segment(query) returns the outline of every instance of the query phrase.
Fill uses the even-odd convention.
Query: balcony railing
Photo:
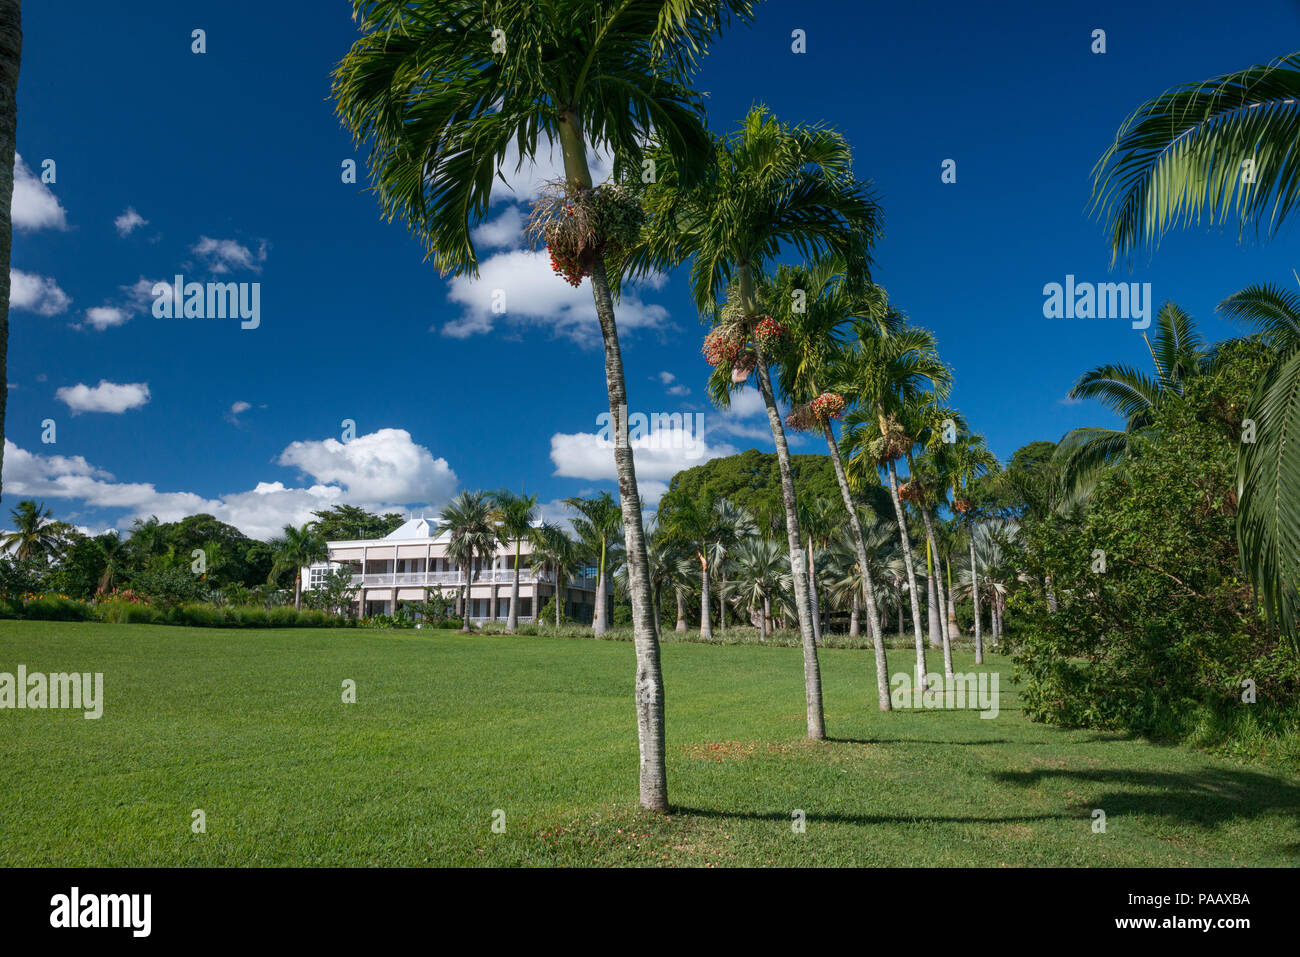
[[[434,572],[392,573],[353,575],[351,580],[354,585],[369,587],[434,586],[463,586],[465,582],[464,574],[459,571],[436,571]],[[514,570],[482,570],[474,573],[472,584],[511,584],[514,579]],[[530,584],[538,582],[554,583],[554,575],[546,572],[536,573],[530,570],[520,570],[520,584]],[[566,587],[584,590],[595,590],[597,580],[593,577],[571,577],[566,579]]]

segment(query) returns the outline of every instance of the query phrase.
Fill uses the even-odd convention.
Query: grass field
[[[634,655],[628,643],[549,638],[311,630],[225,631],[146,626],[0,621],[0,672],[104,672],[104,716],[96,722],[71,711],[0,711],[0,864],[7,865],[1070,865],[1287,865],[1300,861],[1300,780],[1183,749],[1093,732],[1056,730],[1023,719],[1005,660],[986,666],[1003,671],[1000,717],[987,721],[973,711],[876,712],[870,652],[822,650],[829,742],[804,741],[802,674],[798,649],[668,643],[664,648],[671,816],[656,820],[636,812],[637,753],[631,695]],[[344,678],[356,681],[357,703],[341,702]],[[207,833],[191,833],[193,810],[206,812]],[[793,810],[806,811],[806,833],[793,833]],[[1106,833],[1093,833],[1093,809],[1106,812]],[[895,651],[890,668],[907,670],[909,653]],[[496,809],[505,811],[505,834],[491,831]]]

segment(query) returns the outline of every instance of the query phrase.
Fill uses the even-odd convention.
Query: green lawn
[[[1300,780],[1185,750],[1091,732],[1063,731],[1027,722],[1004,670],[1000,717],[985,721],[975,711],[876,712],[870,652],[822,650],[829,742],[805,742],[800,654],[797,649],[669,643],[664,647],[671,815],[663,820],[637,814],[632,646],[623,642],[314,630],[222,631],[171,627],[0,621],[0,672],[103,671],[104,716],[92,722],[78,712],[0,710],[0,865],[459,865],[648,864],[725,865],[1285,865],[1300,859]],[[358,703],[341,703],[342,680],[357,681]],[[192,810],[206,811],[207,834],[191,833]],[[792,810],[807,812],[806,834],[792,833]],[[1107,833],[1093,833],[1092,810],[1106,812]],[[491,832],[493,810],[505,811],[506,833]],[[890,668],[906,670],[911,654],[894,650]]]

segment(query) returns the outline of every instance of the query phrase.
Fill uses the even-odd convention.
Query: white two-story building
[[[394,614],[405,604],[426,600],[426,587],[440,586],[444,597],[460,600],[465,582],[465,570],[446,556],[450,533],[437,535],[437,520],[415,517],[383,538],[328,542],[329,561],[317,563],[303,570],[304,592],[316,587],[323,577],[339,569],[349,570],[358,589],[358,614]],[[514,572],[515,542],[501,545],[487,561],[476,560],[470,585],[470,618],[478,622],[507,619]],[[520,542],[520,581],[518,619],[530,622],[556,592],[553,572],[532,570],[529,540]],[[564,616],[579,621],[592,621],[596,597],[596,578],[590,575],[569,575],[564,586]]]

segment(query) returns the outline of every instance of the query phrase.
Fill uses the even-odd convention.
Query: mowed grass
[[[806,742],[800,651],[786,648],[664,645],[671,814],[660,819],[637,811],[637,749],[632,699],[634,651],[628,643],[551,638],[308,630],[226,631],[146,626],[1,621],[0,670],[104,672],[104,717],[93,722],[77,712],[0,710],[0,865],[903,865],[1288,865],[1300,858],[1300,780],[1189,751],[1120,736],[1049,728],[1023,719],[1007,662],[995,658],[985,667],[1002,671],[1000,716],[988,721],[973,711],[876,712],[871,652],[822,650],[829,742]],[[343,680],[356,681],[357,703],[342,703]],[[907,670],[911,653],[894,650],[890,669]],[[191,832],[193,810],[206,812],[206,834]],[[1106,833],[1093,831],[1093,809],[1106,812]],[[804,834],[791,828],[796,808],[807,814]],[[496,810],[504,811],[505,833],[491,830]],[[971,657],[958,655],[958,670],[972,670]]]

